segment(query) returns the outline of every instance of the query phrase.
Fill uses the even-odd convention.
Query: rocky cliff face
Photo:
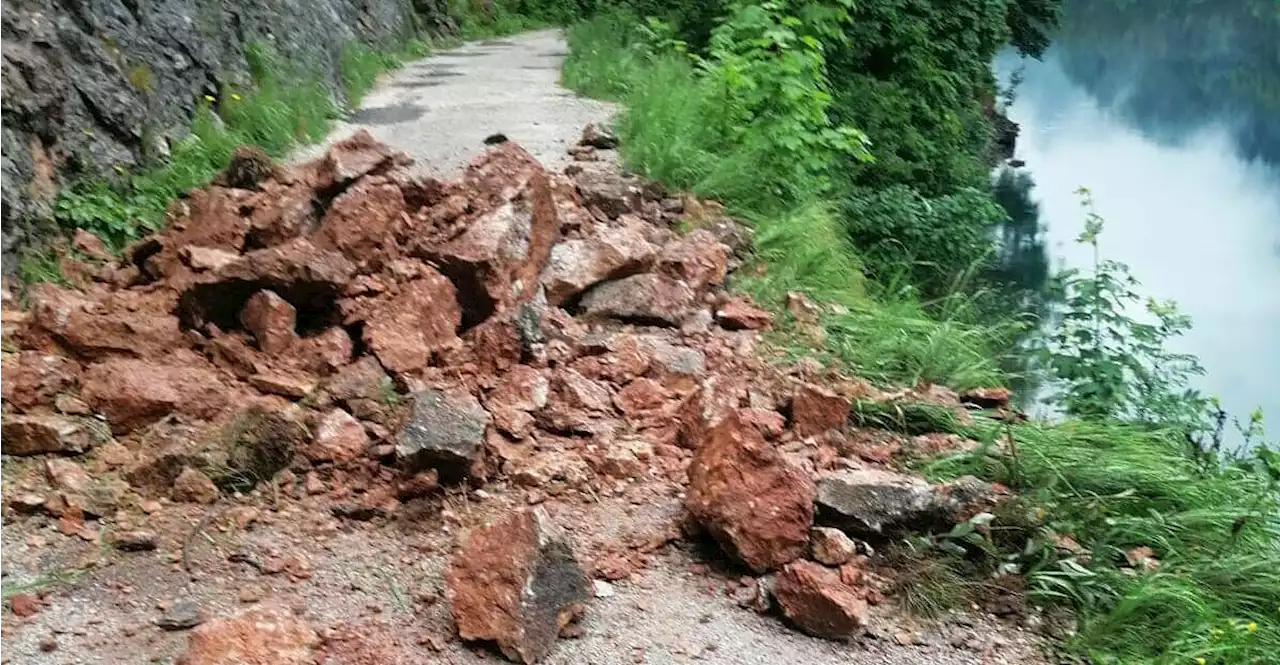
[[[343,44],[354,39],[385,46],[419,32],[443,33],[453,28],[443,0],[81,0],[3,0],[3,245],[5,273],[13,270],[15,249],[50,219],[58,187],[73,173],[135,166],[145,153],[164,153],[170,140],[185,134],[198,101],[229,83],[248,83],[246,45],[256,40],[271,44],[287,60],[316,73],[340,96],[338,60]]]

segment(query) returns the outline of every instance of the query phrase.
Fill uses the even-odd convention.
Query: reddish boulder
[[[100,423],[91,419],[62,416],[42,415],[5,415],[2,426],[4,453],[8,455],[29,455],[51,453],[82,453],[97,445],[105,443],[111,439],[109,431]]]
[[[923,478],[877,469],[857,469],[829,473],[818,479],[816,501],[820,522],[858,534],[875,535],[899,533],[931,524],[938,520],[942,508],[931,486]]]
[[[246,237],[246,244],[255,247],[271,247],[302,235],[314,227],[316,211],[315,192],[307,183],[284,184],[268,181],[260,185],[260,192],[255,198],[253,209],[249,216],[250,228]]]
[[[792,426],[797,436],[804,437],[820,435],[831,429],[841,431],[845,429],[851,408],[848,399],[822,387],[810,384],[806,384],[797,389],[791,401],[791,416]]]
[[[716,320],[723,327],[730,330],[754,330],[766,328],[772,325],[772,316],[769,312],[753,306],[744,297],[733,297],[719,307],[716,312]]]
[[[240,255],[238,253],[219,249],[201,247],[193,245],[188,245],[179,249],[179,256],[183,262],[195,272],[203,272],[216,270],[238,259]]]
[[[363,456],[369,442],[368,437],[361,423],[344,410],[335,408],[323,417],[316,426],[314,437],[310,445],[304,450],[304,454],[313,462],[326,462],[345,463]]]
[[[402,285],[400,292],[394,297],[378,301],[373,312],[368,316],[363,335],[365,342],[384,367],[394,372],[410,372],[427,366],[432,354],[454,342],[462,317],[455,288],[444,276],[428,269],[421,278]]]
[[[541,508],[515,512],[499,522],[473,529],[455,556],[446,578],[447,593],[461,638],[470,641],[482,640],[495,642],[504,655],[515,662],[536,663],[550,653],[559,634],[582,614],[591,593],[591,584],[576,557],[565,534]]]
[[[289,610],[274,604],[264,603],[235,615],[206,622],[194,629],[189,636],[187,651],[178,661],[183,665],[311,665],[314,661],[314,650],[320,642],[316,633]]]
[[[811,553],[814,560],[828,566],[840,566],[852,560],[857,553],[857,544],[840,530],[828,527],[816,527],[811,530]]]
[[[52,404],[59,394],[74,389],[77,384],[80,368],[76,362],[62,356],[45,354],[34,351],[22,351],[13,358],[7,358],[3,366],[3,388],[4,400],[11,409],[22,411],[38,406]]]
[[[406,205],[400,188],[382,179],[366,178],[357,183],[335,199],[321,220],[313,236],[317,245],[339,251],[353,261],[362,262],[375,258],[394,245],[393,231],[396,223],[404,212]]]
[[[573,298],[595,284],[628,274],[642,271],[652,263],[657,250],[634,224],[615,228],[603,228],[594,235],[587,238],[566,240],[552,247],[549,261],[541,277],[549,304],[558,306]]]
[[[717,541],[723,549],[758,573],[767,572],[805,555],[808,544],[810,527],[813,519],[815,487],[809,475],[789,462],[752,427],[743,423],[737,411],[732,411],[706,434],[689,468],[689,489],[685,504],[689,512]]]
[[[201,418],[210,418],[229,404],[229,391],[221,384],[221,377],[201,358],[185,354],[176,354],[167,360],[143,360],[112,358],[92,366],[84,374],[82,397],[96,411],[104,415],[114,433],[122,434],[155,421],[174,411]]]
[[[318,334],[303,338],[293,344],[291,356],[302,369],[315,374],[326,375],[350,363],[354,349],[354,344],[350,336],[343,328],[335,326],[326,329]]]
[[[664,247],[658,260],[657,271],[684,282],[695,290],[702,290],[708,287],[721,284],[725,280],[730,252],[729,248],[717,240],[715,236],[705,230],[695,230],[679,240]]]
[[[1007,407],[1011,398],[1011,393],[1007,388],[999,387],[992,388],[975,388],[963,392],[958,396],[961,403],[975,406],[984,409],[995,409]]]
[[[639,378],[630,382],[614,396],[614,404],[625,414],[629,417],[636,417],[662,408],[667,402],[670,396],[659,382],[646,378]]]
[[[502,374],[521,362],[524,347],[518,321],[508,314],[498,314],[491,317],[464,333],[463,338],[479,371],[486,374]]]
[[[572,408],[584,409],[588,411],[603,412],[610,411],[611,396],[607,388],[598,382],[585,377],[571,368],[555,373],[555,380],[556,394],[560,397],[564,404]]]
[[[538,285],[538,276],[546,264],[559,230],[559,219],[547,177],[538,171],[529,178],[528,186],[513,193],[513,197],[465,222],[463,233],[444,242],[424,237],[415,246],[414,253],[433,262],[457,285],[460,300],[464,305],[464,324],[474,325],[512,304],[530,299]]]
[[[296,309],[274,292],[269,290],[261,290],[250,296],[239,313],[239,320],[246,330],[252,333],[260,349],[267,354],[276,355],[288,349],[297,338],[296,331]]]
[[[325,388],[329,395],[339,402],[348,403],[358,400],[380,400],[389,391],[394,391],[394,385],[375,357],[365,356],[352,363],[343,367],[326,381]]]
[[[787,564],[778,575],[773,591],[775,599],[786,617],[801,630],[811,635],[832,639],[846,639],[855,635],[867,625],[869,618],[867,604],[858,590],[845,583],[837,571],[809,561],[800,560]]]
[[[77,229],[72,237],[72,247],[81,254],[95,261],[109,261],[115,258],[102,240],[96,235],[83,229]]]
[[[697,297],[694,291],[686,284],[666,276],[652,273],[646,273],[600,284],[583,295],[580,305],[585,314],[607,317],[647,325],[678,326],[696,303]]]
[[[42,608],[42,604],[38,596],[34,594],[24,593],[19,593],[12,596],[9,600],[10,610],[15,617],[24,618],[32,616],[40,612]]]
[[[523,438],[528,432],[533,423],[531,413],[547,406],[550,390],[550,383],[544,374],[537,369],[524,365],[516,365],[510,372],[503,376],[498,386],[490,392],[485,401],[486,406],[493,417],[494,423],[498,428],[516,438]]]
[[[30,286],[28,297],[34,328],[45,332],[79,356],[98,358],[116,354],[143,357],[159,355],[172,349],[185,346],[185,340],[179,328],[178,319],[171,315],[172,301],[166,293],[138,294],[131,293],[91,300],[82,294],[47,283]]]
[[[246,235],[249,229],[249,220],[240,213],[249,202],[255,193],[245,190],[211,186],[203,189],[193,189],[169,206],[168,215],[171,221],[164,234],[157,237],[159,244],[156,251],[142,261],[143,272],[152,279],[163,279],[177,275],[185,270],[181,258],[184,248],[190,246],[216,249],[238,253],[244,248]]]
[[[272,367],[263,365],[255,368],[255,372],[247,377],[248,384],[265,394],[275,395],[292,399],[302,399],[316,389],[317,379],[304,371],[290,368]]]
[[[582,198],[584,206],[596,208],[613,220],[627,213],[640,210],[643,199],[643,194],[636,180],[624,175],[611,165],[590,165],[574,175],[574,182]]]

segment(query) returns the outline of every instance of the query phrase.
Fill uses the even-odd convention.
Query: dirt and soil
[[[697,202],[622,173],[601,129],[576,127],[568,146],[534,138],[532,155],[514,140],[484,149],[485,126],[458,148],[456,134],[429,146],[433,117],[425,112],[414,130],[375,137],[364,131],[330,142],[322,156],[234,188],[210,186],[174,204],[168,229],[114,258],[89,258],[66,264],[72,286],[36,286],[4,309],[4,663],[471,663],[516,661],[558,663],[1037,663],[1038,637],[1021,629],[1008,597],[932,622],[902,612],[891,592],[900,575],[873,553],[904,531],[964,518],[1001,500],[1000,487],[934,486],[899,475],[887,450],[965,444],[953,437],[860,430],[847,424],[850,401],[929,402],[965,413],[959,398],[933,386],[888,393],[813,363],[783,364],[764,339],[771,315],[724,288],[727,273],[751,265],[748,230],[709,202]],[[478,99],[506,86],[490,68],[513,62],[555,63],[564,46],[551,32],[534,34],[434,58],[408,69],[473,61]],[[456,178],[437,181],[397,148],[421,154],[475,155]],[[547,107],[536,115],[562,129],[579,119]],[[569,95],[539,78],[538,100]],[[788,305],[806,315],[821,307],[796,294]],[[520,126],[494,128],[519,139]]]

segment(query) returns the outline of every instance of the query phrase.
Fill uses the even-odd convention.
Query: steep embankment
[[[271,45],[285,60],[316,76],[321,83],[341,97],[339,62],[344,45],[354,40],[388,46],[413,36],[418,30],[449,33],[453,28],[443,0],[255,0],[227,3],[218,0],[135,2],[119,0],[5,0],[3,22],[3,240],[5,273],[13,270],[13,252],[34,227],[50,218],[57,191],[70,174],[134,168],[148,156],[166,155],[171,141],[186,134],[197,106],[207,96],[216,100],[227,84],[244,85],[251,81],[247,50],[254,41]]]

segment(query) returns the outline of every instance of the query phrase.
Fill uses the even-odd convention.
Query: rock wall
[[[16,248],[49,224],[58,187],[76,172],[110,171],[117,165],[128,168],[139,163],[144,152],[164,154],[170,141],[185,134],[198,101],[228,83],[247,84],[246,44],[256,40],[271,43],[286,60],[315,72],[340,96],[338,63],[343,44],[354,39],[387,47],[418,32],[438,34],[455,30],[443,0],[99,0],[3,0],[3,249],[5,274],[14,270]]]

